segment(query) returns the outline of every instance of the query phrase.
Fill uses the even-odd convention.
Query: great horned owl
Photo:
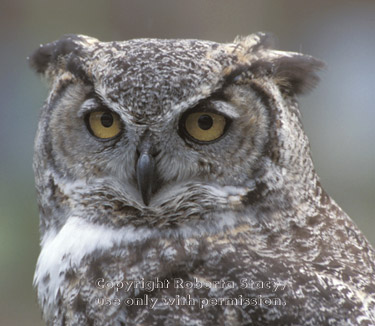
[[[308,140],[303,130],[295,96],[311,88],[317,81],[316,70],[322,67],[322,63],[307,55],[273,50],[268,35],[257,33],[226,44],[195,40],[138,39],[122,42],[102,42],[83,35],[68,35],[60,40],[40,47],[30,58],[31,66],[48,80],[50,93],[41,113],[35,144],[34,166],[40,211],[41,250],[34,281],[47,325],[369,325],[375,325],[375,257],[373,248],[350,219],[324,191],[312,163]]]

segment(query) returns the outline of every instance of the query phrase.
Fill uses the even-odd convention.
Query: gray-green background
[[[311,54],[327,63],[327,69],[320,74],[322,81],[314,91],[301,99],[301,107],[305,129],[310,139],[316,168],[326,189],[361,228],[371,242],[375,243],[375,66],[375,1],[318,0],[184,0],[141,0],[127,1],[79,0],[73,1],[27,0],[1,0],[0,6],[0,325],[42,325],[32,284],[33,273],[39,249],[38,216],[33,180],[32,163],[33,139],[37,124],[39,109],[47,94],[47,90],[38,77],[27,66],[26,57],[41,43],[52,41],[67,33],[87,34],[106,41],[145,37],[174,38],[198,38],[224,42],[231,41],[237,35],[245,35],[255,31],[269,31],[277,35],[279,48]]]

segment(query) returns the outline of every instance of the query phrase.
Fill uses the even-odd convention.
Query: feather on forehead
[[[107,52],[115,53],[119,56],[133,56],[139,65],[143,52],[148,54],[143,61],[149,61],[151,52],[154,57],[162,57],[159,63],[154,60],[154,66],[160,69],[164,69],[170,65],[186,65],[193,71],[195,65],[199,64],[200,59],[211,60],[212,64],[211,69],[217,73],[221,70],[223,78],[243,82],[263,77],[271,78],[284,90],[297,94],[307,91],[313,87],[319,80],[315,72],[325,66],[323,63],[310,56],[299,53],[273,50],[273,39],[268,33],[255,33],[245,37],[237,37],[233,43],[221,44],[209,41],[187,40],[165,40],[143,39],[120,42],[99,42],[97,39],[81,35],[67,35],[57,41],[40,46],[29,58],[30,65],[38,72],[46,76],[49,81],[59,75],[59,71],[68,71],[84,80],[91,79],[91,67],[96,66],[95,57],[105,58]],[[89,58],[83,59],[88,54]]]

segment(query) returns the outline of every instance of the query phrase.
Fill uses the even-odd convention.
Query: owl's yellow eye
[[[121,131],[121,122],[119,116],[111,111],[106,110],[104,111],[95,111],[90,113],[88,117],[88,122],[89,128],[93,135],[101,139],[107,139],[112,138],[118,135]]]
[[[216,140],[224,134],[225,129],[227,121],[225,117],[221,115],[211,112],[192,112],[185,118],[184,122],[184,126],[186,131],[190,136],[196,140],[203,142],[208,142]]]

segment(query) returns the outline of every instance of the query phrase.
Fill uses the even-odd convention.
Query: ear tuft
[[[274,47],[275,42],[275,38],[273,34],[269,33],[261,32],[256,32],[258,33],[254,33],[247,36],[237,36],[234,41],[235,44],[238,44],[242,46],[246,53],[254,53],[258,51],[268,49]]]
[[[97,40],[86,36],[80,35],[69,34],[64,36],[58,40],[41,46],[28,58],[30,66],[38,73],[46,74],[47,68],[57,66],[60,60],[66,63],[68,62],[67,58],[74,54],[75,58],[80,56],[84,46]]]
[[[261,78],[272,78],[281,91],[285,93],[301,94],[310,90],[316,85],[319,80],[316,72],[325,66],[322,62],[308,55],[292,52],[274,50],[273,47],[275,38],[271,34],[259,32],[245,37],[237,37],[234,42],[240,46],[237,50],[242,63],[231,73],[237,79],[247,80]]]
[[[297,53],[282,52],[274,51],[279,53],[281,55],[272,60],[273,74],[275,81],[279,86],[282,91],[291,91],[295,94],[302,94],[307,92],[314,88],[318,82],[320,77],[315,73],[325,67],[323,62],[310,56]]]

